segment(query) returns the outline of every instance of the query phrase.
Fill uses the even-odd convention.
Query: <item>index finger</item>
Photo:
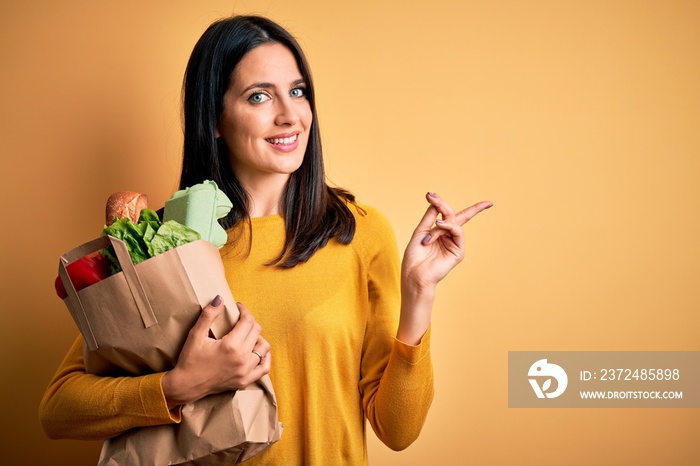
[[[480,212],[489,208],[493,206],[493,203],[489,201],[481,201],[457,213],[455,216],[456,221],[461,225],[465,224]]]
[[[429,206],[420,221],[418,225],[414,231],[414,233],[424,233],[430,231],[437,218],[439,212],[433,205],[429,205]]]

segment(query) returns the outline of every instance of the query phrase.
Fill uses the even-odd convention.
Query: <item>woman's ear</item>
[[[217,139],[221,136],[218,128],[218,124],[215,128],[215,138]]]

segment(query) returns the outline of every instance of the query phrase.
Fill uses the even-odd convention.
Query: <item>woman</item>
[[[392,449],[405,449],[419,434],[433,396],[432,366],[429,355],[429,326],[435,286],[464,256],[463,224],[492,203],[481,202],[456,214],[437,194],[426,194],[429,207],[413,234],[400,267],[394,236],[386,217],[373,208],[357,203],[349,192],[326,186],[313,87],[309,66],[297,42],[279,25],[260,17],[234,17],[214,23],[199,40],[188,63],[184,85],[185,141],[181,188],[212,178],[235,205],[223,222],[230,235],[222,254],[230,287],[240,303],[241,321],[221,340],[208,339],[208,328],[222,308],[219,296],[204,309],[186,342],[176,366],[169,372],[138,377],[104,378],[86,374],[82,362],[82,339],[77,340],[50,385],[41,406],[42,424],[50,437],[106,439],[133,427],[178,422],[181,405],[211,394],[243,387],[269,372],[274,385],[285,430],[281,440],[251,460],[249,464],[365,464],[365,417],[381,440]]]

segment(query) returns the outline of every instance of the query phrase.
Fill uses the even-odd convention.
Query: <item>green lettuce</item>
[[[173,220],[168,220],[160,225],[154,237],[147,244],[148,252],[151,257],[177,247],[197,240],[201,238],[200,234],[194,230]]]
[[[149,258],[184,244],[201,239],[200,234],[194,230],[172,220],[161,223],[156,212],[150,209],[142,209],[137,224],[133,224],[129,218],[120,218],[110,225],[105,227],[102,234],[112,236],[121,240],[125,243],[134,265],[138,264]],[[100,251],[107,260],[112,274],[120,272],[121,267],[114,251],[111,246]]]

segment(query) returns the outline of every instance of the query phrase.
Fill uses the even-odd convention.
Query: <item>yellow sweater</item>
[[[262,327],[264,337],[271,343],[272,365],[270,374],[278,399],[279,416],[285,427],[281,440],[244,464],[257,465],[366,465],[365,417],[382,441],[392,449],[403,449],[412,443],[420,432],[433,396],[432,364],[429,355],[429,333],[419,346],[408,346],[394,339],[400,306],[399,261],[394,235],[388,220],[377,210],[367,206],[351,207],[358,222],[355,237],[349,246],[332,240],[307,262],[290,269],[264,266],[281,251],[284,235],[284,222],[281,215],[252,219],[252,243],[249,250],[247,228],[242,229],[244,237],[225,246],[221,251],[229,284],[236,299],[246,304]],[[121,378],[99,377],[85,374],[82,358],[82,339],[78,338],[50,384],[39,410],[46,433],[53,438],[104,439],[132,427],[178,422],[179,411],[168,412],[160,385],[161,374]]]

